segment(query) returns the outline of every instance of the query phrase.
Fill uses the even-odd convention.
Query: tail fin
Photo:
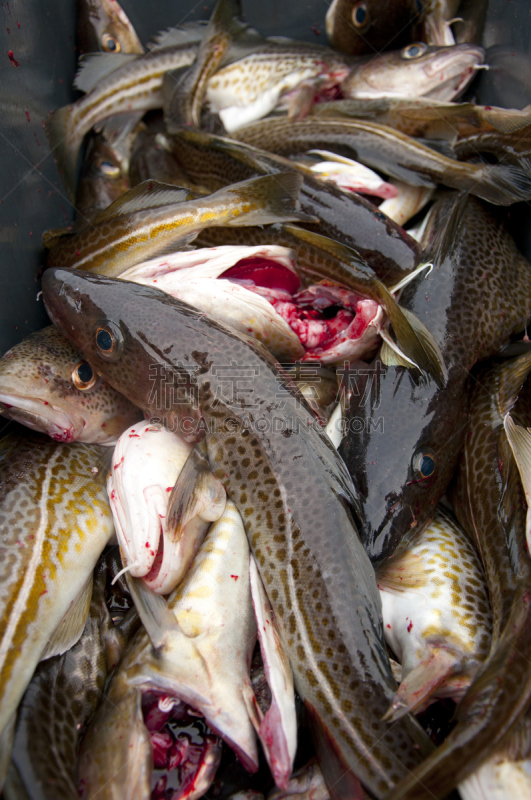
[[[232,226],[248,226],[287,222],[291,221],[316,222],[315,218],[298,210],[298,198],[303,178],[301,174],[294,172],[268,175],[241,182],[222,190],[217,193],[220,199],[227,199],[232,195],[236,195],[248,209],[245,213],[239,215],[229,222],[223,223]]]
[[[526,710],[531,696],[531,672],[529,668],[531,657],[531,593],[521,585],[515,594],[512,611],[502,635],[493,653],[466,694],[458,709],[458,723],[438,749],[394,787],[388,798],[394,800],[433,800],[433,796],[444,797],[479,766]]]
[[[72,137],[71,122],[74,105],[67,105],[52,112],[45,123],[45,130],[49,145],[71,201],[73,202],[75,198],[78,153],[82,142]]]
[[[531,199],[531,175],[522,168],[512,165],[498,165],[483,165],[478,172],[478,180],[469,191],[475,195],[496,205],[506,206],[521,201],[525,201]]]

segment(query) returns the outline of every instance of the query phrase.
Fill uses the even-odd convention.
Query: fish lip
[[[463,90],[470,79],[474,67],[485,62],[485,50],[480,47],[472,47],[467,45],[460,51],[442,52],[434,59],[426,63],[423,70],[427,79],[433,79],[443,71],[448,74],[445,80],[423,94],[424,97],[434,99],[451,85],[455,92]]]
[[[58,442],[72,442],[79,438],[86,425],[83,417],[67,413],[62,409],[48,402],[38,398],[0,393],[0,405],[6,407],[6,415],[34,430],[45,433]],[[12,414],[12,409],[16,409],[16,417]]]

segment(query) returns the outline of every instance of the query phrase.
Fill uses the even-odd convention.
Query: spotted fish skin
[[[151,416],[161,418],[169,428],[178,431],[182,419],[190,416],[185,404],[165,409],[153,390],[153,368],[149,379],[149,364],[158,363],[162,380],[192,379],[196,390],[194,396],[204,417],[209,464],[242,515],[249,541],[274,612],[293,670],[296,687],[304,699],[326,753],[324,761],[325,778],[335,798],[359,791],[358,777],[379,798],[431,748],[421,730],[409,715],[392,727],[381,720],[394,694],[394,682],[384,645],[378,592],[373,571],[356,535],[349,508],[356,503],[346,469],[302,399],[262,347],[183,304],[151,288],[72,271],[48,269],[42,282],[46,306],[55,323],[75,340],[95,365]],[[120,320],[121,356],[112,363],[100,356],[94,340],[94,323],[99,320]],[[252,394],[247,401],[227,401],[223,365],[240,364],[253,375]]]
[[[80,443],[65,445],[52,442],[44,436],[34,434],[26,437],[9,435],[0,442],[0,563],[0,732],[4,728],[25,690],[51,636],[90,577],[100,554],[114,531],[105,489],[105,479],[111,453],[107,448]]]
[[[451,514],[439,506],[433,520],[419,535],[403,555],[391,560],[376,574],[382,598],[385,639],[402,664],[401,686],[395,698],[389,718],[396,718],[407,710],[421,711],[437,699],[450,697],[457,701],[463,696],[489,652],[491,637],[491,613],[483,569],[476,551]]]
[[[429,329],[438,343],[448,370],[448,379],[444,388],[438,390],[431,379],[421,379],[402,367],[386,366],[376,358],[367,377],[353,375],[359,394],[351,400],[348,417],[363,420],[363,434],[350,433],[342,441],[339,449],[358,488],[362,507],[360,534],[372,562],[381,564],[399,548],[404,547],[432,517],[453,476],[466,437],[468,420],[468,372],[477,361],[495,355],[514,333],[523,329],[528,316],[531,293],[531,267],[498,217],[475,199],[450,194],[435,203],[425,239],[426,257],[436,263],[433,271],[404,289],[401,298],[402,306],[413,312]],[[429,475],[419,472],[420,461],[426,456],[433,462],[434,470]],[[385,437],[377,427],[378,419],[385,420]]]
[[[141,417],[141,413],[126,398],[103,381],[98,379],[92,388],[80,390],[74,382],[73,373],[80,364],[86,364],[83,358],[53,326],[49,326],[27,337],[8,351],[0,360],[0,413],[33,429],[46,433],[55,440],[64,442],[79,441],[94,444],[114,444],[122,432]]]

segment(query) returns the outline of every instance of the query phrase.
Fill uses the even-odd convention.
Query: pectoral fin
[[[47,645],[41,657],[41,661],[57,655],[61,655],[75,645],[83,632],[89,613],[92,594],[93,582],[92,573],[85,583],[77,597],[74,601],[54,632]]]

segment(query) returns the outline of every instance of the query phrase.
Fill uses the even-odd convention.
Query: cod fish
[[[191,381],[202,417],[197,433],[204,433],[208,463],[245,520],[245,529],[293,671],[295,687],[304,700],[323,759],[323,774],[333,800],[360,793],[360,779],[378,799],[430,751],[430,742],[410,714],[391,725],[381,719],[394,696],[395,686],[384,644],[379,597],[373,570],[359,541],[349,508],[358,506],[348,473],[309,408],[262,346],[153,288],[76,271],[47,270],[42,278],[45,303],[52,320],[90,357],[93,364],[151,417],[158,416],[165,426],[178,431],[179,419],[193,415],[194,404],[175,403],[167,409],[154,389],[167,379]],[[187,486],[175,484],[175,501],[184,502],[192,485],[189,471]],[[252,377],[252,394],[233,384],[235,376]],[[154,364],[159,372],[154,382]]]
[[[96,216],[130,189],[130,185],[124,169],[123,160],[119,152],[105,141],[102,134],[94,134],[90,139],[85,158],[82,167],[76,194],[75,208],[77,226],[82,226],[93,221]]]
[[[58,442],[80,441],[95,444],[114,445],[122,432],[132,424],[142,418],[141,412],[120,393],[109,386],[53,326],[49,326],[31,335],[8,351],[0,360],[0,413],[35,430],[45,433]]]
[[[0,447],[0,468],[2,475],[0,506],[2,553],[0,647],[0,732],[4,731],[30,681],[39,660],[63,653],[75,644],[83,631],[88,613],[92,589],[92,572],[101,553],[114,532],[104,484],[111,451],[96,445],[77,443],[66,445],[53,442],[41,435],[32,434],[25,437],[9,435],[2,439]]]
[[[244,695],[252,694],[249,673],[250,661],[256,638],[256,630],[249,585],[249,549],[243,527],[236,508],[229,502],[222,517],[212,526],[184,581],[162,605],[163,612],[154,611],[156,622],[148,621],[148,632],[142,630],[135,638],[111,682],[107,696],[92,721],[82,744],[79,770],[88,798],[97,792],[103,799],[117,796],[139,800],[150,797],[149,780],[152,766],[153,750],[150,719],[142,720],[141,695],[148,692],[159,696],[158,709],[167,712],[182,701],[204,715],[207,722],[232,747],[249,770],[254,771],[258,768],[258,755],[254,731],[248,714]],[[204,794],[214,777],[220,755],[219,742],[210,736],[201,764],[204,772],[200,786]],[[154,651],[149,635],[158,643]]]
[[[302,176],[291,172],[239,182],[204,198],[188,200],[188,190],[150,181],[139,184],[98,215],[89,226],[77,233],[66,233],[45,242],[51,249],[48,255],[48,265],[71,267],[117,276],[126,269],[144,260],[186,245],[206,226],[242,226],[291,221],[310,222],[313,218],[297,210]]]
[[[210,475],[205,475],[201,491],[196,492],[194,505],[186,508],[185,515],[178,526],[169,524],[167,511],[172,489],[192,449],[182,438],[147,420],[133,426],[123,433],[115,447],[107,489],[125,569],[134,577],[141,577],[149,588],[160,594],[169,594],[184,577],[205,536],[210,523],[220,517],[224,510],[226,497],[224,487]],[[173,387],[166,387],[169,399]],[[173,388],[177,394],[178,386]]]
[[[432,187],[439,183],[457,189],[465,190],[496,205],[507,205],[531,197],[531,179],[523,169],[510,165],[475,164],[456,161],[401,133],[385,126],[363,120],[341,119],[308,119],[298,122],[275,117],[241,128],[233,134],[237,140],[266,149],[286,157],[317,148],[331,150],[341,155],[358,160],[395,178],[417,186]]]
[[[77,45],[82,53],[94,53],[98,51],[109,53],[131,53],[144,54],[144,49],[130,21],[121,7],[117,0],[77,0],[78,17],[77,32]]]
[[[476,546],[483,560],[492,609],[493,632],[490,652],[457,709],[457,724],[433,755],[398,786],[393,797],[426,798],[434,791],[445,794],[464,780],[503,744],[504,739],[527,711],[531,694],[529,664],[531,657],[531,561],[526,544],[526,507],[524,491],[506,431],[508,414],[518,425],[531,426],[530,383],[526,379],[531,369],[531,354],[488,363],[477,369],[470,401],[470,421],[463,451],[449,493],[452,505],[463,528]]]
[[[457,702],[462,698],[489,652],[491,636],[491,614],[484,573],[477,553],[450,513],[439,506],[432,522],[420,532],[411,546],[395,559],[390,560],[376,575],[381,594],[385,639],[402,665],[402,680],[386,718],[395,719],[408,711],[421,712],[434,700],[450,697]]]
[[[380,565],[399,548],[405,548],[419,530],[430,521],[453,476],[466,436],[468,420],[468,373],[475,363],[496,354],[512,335],[524,329],[529,314],[531,293],[531,266],[518,250],[513,239],[498,216],[473,197],[448,194],[433,205],[424,238],[426,256],[435,266],[403,289],[400,305],[414,314],[429,327],[440,348],[449,376],[442,389],[430,378],[426,380],[387,357],[376,359],[366,371],[352,371],[345,379],[352,391],[346,422],[348,433],[343,439],[339,449],[358,489],[361,508],[360,535],[372,562]]]
[[[13,759],[4,793],[7,799],[18,796],[11,784],[17,779],[12,770],[18,771],[18,778],[24,785],[31,800],[78,800],[77,773],[77,754],[79,741],[86,724],[102,700],[106,677],[111,672],[136,625],[130,625],[132,615],[124,622],[130,626],[123,632],[113,625],[105,600],[105,587],[107,575],[107,559],[103,557],[97,565],[89,614],[83,633],[78,643],[63,655],[48,659],[40,664],[19,707],[13,751]]]

